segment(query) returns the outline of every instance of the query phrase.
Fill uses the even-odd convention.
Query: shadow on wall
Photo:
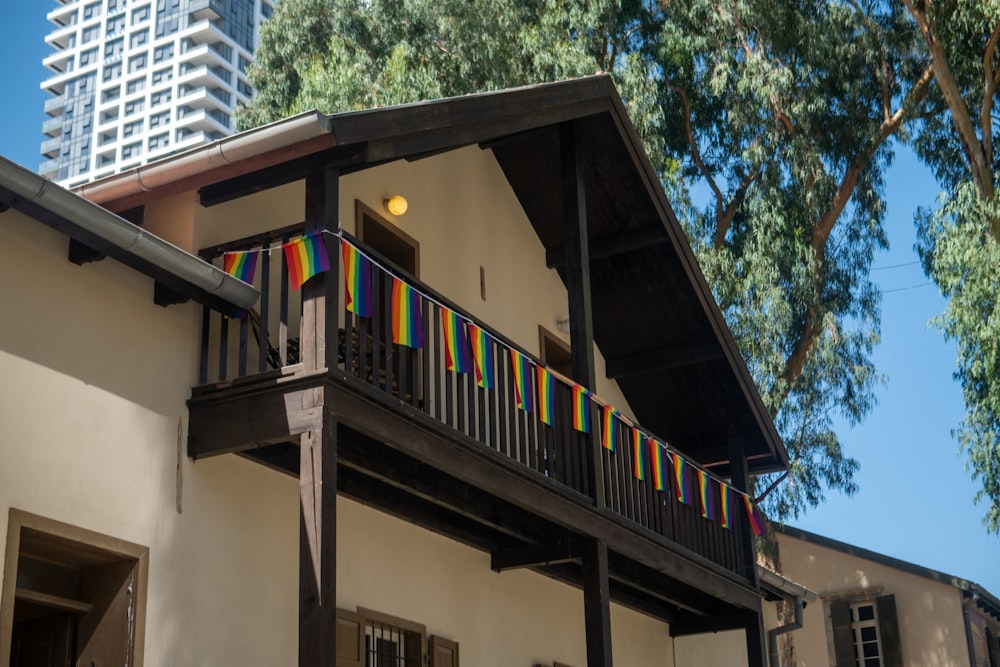
[[[0,265],[3,269],[4,286],[0,294],[0,312],[4,312],[4,324],[0,329],[0,350],[105,390],[163,415],[177,415],[196,378],[198,341],[196,307],[190,304],[163,308],[153,303],[153,281],[111,259],[78,267],[68,261],[68,238],[14,210],[0,214]]]

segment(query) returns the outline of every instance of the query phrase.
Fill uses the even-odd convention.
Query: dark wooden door
[[[11,659],[10,663],[11,667],[70,667],[72,660],[73,630],[76,618],[69,614],[61,614],[56,616],[14,623],[12,629]]]

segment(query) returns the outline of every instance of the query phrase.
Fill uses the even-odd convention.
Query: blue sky
[[[832,493],[825,502],[792,525],[980,583],[996,595],[1000,595],[1000,538],[987,535],[980,521],[984,510],[972,502],[977,488],[968,475],[951,431],[963,417],[961,390],[952,378],[956,355],[954,344],[946,344],[938,331],[928,328],[928,320],[943,309],[944,301],[920,270],[913,247],[916,238],[911,215],[918,205],[932,205],[939,190],[930,173],[906,150],[900,151],[887,179],[889,252],[876,258],[874,277],[883,290],[882,342],[875,355],[876,364],[889,380],[878,393],[879,403],[870,417],[857,428],[840,427],[847,452],[860,460],[859,493],[851,498]],[[50,51],[43,41],[48,28],[44,13],[55,4],[36,0],[3,0],[0,4],[0,24],[6,27],[0,46],[0,95],[0,154],[34,170],[38,167],[45,95],[38,88],[46,73],[40,62]]]

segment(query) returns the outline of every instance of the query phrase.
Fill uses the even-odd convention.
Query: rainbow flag
[[[654,488],[659,491],[664,491],[665,487],[665,477],[663,453],[662,445],[653,438],[647,438],[649,450]]]
[[[286,258],[292,290],[297,290],[308,280],[314,276],[330,270],[330,263],[322,232],[316,232],[300,237],[283,245]]]
[[[423,324],[420,299],[420,294],[409,285],[393,276],[392,299],[392,323],[393,343],[413,348],[421,348],[424,343]]]
[[[646,439],[644,434],[639,429],[632,427],[633,460],[634,474],[636,479],[643,481],[646,479],[647,471],[646,459],[644,452],[643,441]]]
[[[713,496],[711,492],[711,479],[707,473],[700,469],[696,470],[699,483],[699,487],[703,517],[710,520],[714,519]]]
[[[347,310],[363,317],[372,317],[372,302],[371,267],[370,260],[355,247],[347,242],[342,240],[341,245],[345,279],[345,302]]]
[[[258,257],[258,251],[236,251],[224,253],[224,268],[225,272],[248,284],[253,284],[253,280]]]
[[[457,313],[446,308],[441,308],[441,314],[443,329],[444,345],[447,369],[460,373],[469,373],[473,367],[467,337],[466,323]]]
[[[526,357],[514,349],[510,349],[510,356],[512,364],[516,404],[518,408],[526,412],[532,412],[533,408],[531,392],[531,377],[530,366],[532,362]]]
[[[470,322],[467,327],[472,353],[473,362],[478,386],[487,389],[493,389],[494,383],[493,349],[489,335],[482,329]]]
[[[536,366],[537,376],[537,392],[538,416],[540,421],[550,426],[553,426],[553,413],[555,393],[555,387],[553,376],[543,366]]]
[[[758,537],[765,535],[767,531],[766,526],[766,521],[764,516],[756,506],[752,500],[747,495],[743,495],[744,504],[749,520],[750,525],[754,535]]]
[[[591,428],[590,419],[590,392],[585,388],[577,384],[572,387],[573,428],[578,431],[589,433]]]
[[[677,499],[684,504],[691,504],[693,496],[690,479],[687,473],[688,464],[679,454],[670,454],[673,460],[676,486],[677,490]]]
[[[615,451],[617,438],[616,417],[616,411],[611,405],[605,405],[603,409],[602,438],[602,444],[604,448],[610,451]]]
[[[720,522],[723,527],[732,530],[731,517],[731,490],[729,486],[720,482],[720,501],[719,508]]]

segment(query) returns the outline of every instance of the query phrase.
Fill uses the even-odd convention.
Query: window
[[[161,125],[165,125],[169,123],[170,119],[170,114],[169,110],[164,112],[160,113],[150,116],[150,128],[153,129],[160,127]]]
[[[97,38],[100,30],[100,26],[96,25],[84,29],[81,36],[81,44],[85,44],[90,42]]]
[[[273,9],[270,5],[265,2],[261,4],[261,14],[263,19],[269,19],[273,14]]]
[[[559,337],[539,325],[540,355],[541,361],[550,368],[568,377],[572,378],[572,359],[570,346]]]
[[[147,57],[146,53],[131,57],[129,60],[128,73],[134,73],[145,68],[147,64]]]
[[[108,82],[121,76],[122,70],[122,66],[121,61],[110,65],[106,65],[103,72],[103,81]]]
[[[132,136],[137,133],[142,131],[143,125],[143,120],[138,120],[124,125],[123,130],[123,137],[127,138]]]
[[[174,45],[171,43],[158,47],[154,49],[154,63],[159,63],[172,58],[174,54]]]
[[[421,667],[426,664],[430,667],[459,667],[459,643],[436,636],[427,637],[425,625],[362,608],[358,608],[356,612],[337,609],[337,667]]]
[[[150,13],[150,7],[151,6],[147,5],[134,10],[133,11],[131,17],[131,22],[133,25],[138,23],[149,19]]]
[[[147,44],[149,31],[147,30],[141,30],[130,35],[130,48],[135,49]]]
[[[144,108],[144,100],[140,99],[126,103],[124,112],[126,116],[132,115],[136,113],[142,112]]]
[[[252,97],[254,92],[252,87],[242,79],[237,79],[237,88],[238,92],[248,97]]]
[[[240,72],[246,74],[250,65],[250,61],[246,58],[241,55],[238,59],[238,67]]]
[[[7,537],[6,572],[0,604],[0,627],[10,634],[0,637],[0,645],[10,645],[12,655],[18,656],[23,651],[35,656],[48,655],[47,665],[90,665],[133,664],[143,648],[148,551],[145,547],[17,510],[11,510]],[[85,632],[86,641],[74,641],[74,637]],[[28,659],[19,664],[37,664]],[[113,623],[112,619],[127,619]]]
[[[107,42],[105,44],[104,54],[106,59],[112,59],[121,56],[124,48],[124,38],[120,38],[115,40]]]
[[[150,137],[148,141],[148,150],[151,151],[166,147],[169,143],[169,133],[164,133]]]
[[[79,62],[81,67],[91,64],[97,60],[97,49],[95,48],[81,52],[79,58]]]
[[[151,98],[151,106],[156,106],[162,104],[169,103],[172,98],[172,91],[169,89],[164,90],[152,93]]]
[[[898,626],[894,595],[880,597],[833,601],[830,605],[830,614],[837,667],[894,667],[902,664]]]
[[[135,79],[128,82],[126,88],[126,94],[133,94],[144,89],[145,87],[145,77],[140,77],[142,78]]]
[[[85,6],[83,10],[83,18],[86,19],[92,18],[94,16],[99,14],[100,10],[100,2],[94,2]]]
[[[122,160],[128,159],[139,154],[141,149],[141,142],[136,142],[122,147]]]
[[[172,67],[168,67],[154,72],[152,76],[152,82],[154,85],[163,82],[169,82],[172,78]]]
[[[102,92],[102,103],[106,103],[114,101],[120,98],[121,91],[120,86],[116,86],[108,89]]]
[[[115,18],[111,18],[106,21],[106,36],[113,36],[124,29],[125,25],[125,16],[119,16]]]

